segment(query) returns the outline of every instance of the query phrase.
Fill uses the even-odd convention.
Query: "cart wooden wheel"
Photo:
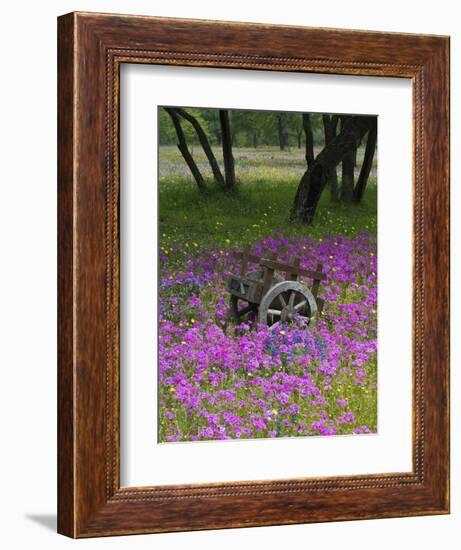
[[[231,294],[230,301],[230,316],[233,321],[239,323],[249,320],[253,320],[256,318],[258,306],[241,299]],[[245,277],[251,280],[258,281],[262,281],[264,273],[261,269],[257,271],[252,271],[245,274]],[[279,281],[278,277],[274,277],[274,283]]]
[[[258,321],[269,326],[271,330],[282,324],[291,322],[298,316],[308,320],[315,316],[318,310],[315,298],[309,289],[297,281],[284,281],[273,285],[264,296],[259,307]]]

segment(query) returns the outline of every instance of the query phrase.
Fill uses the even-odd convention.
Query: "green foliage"
[[[159,143],[163,145],[177,144],[177,137],[171,118],[161,106],[158,110],[159,124]],[[207,135],[210,133],[209,122],[209,111],[216,111],[212,109],[202,109],[188,108],[187,112],[195,117]],[[183,131],[188,144],[197,145],[199,142],[196,132],[190,123],[180,118]]]
[[[176,144],[176,134],[170,117],[167,113],[163,108],[159,107],[158,110],[158,117],[159,139],[159,144]]]
[[[299,143],[304,148],[304,138],[301,113],[231,109],[229,111],[234,147],[258,147],[262,145],[279,145],[278,119],[281,118],[286,140],[287,147],[297,147]],[[185,110],[196,117],[202,126],[210,142],[215,145],[220,144],[220,135],[219,110],[214,108],[193,108],[185,107]],[[161,145],[170,145],[176,143],[176,137],[171,120],[163,108],[159,108],[159,140]],[[311,121],[315,144],[323,147],[324,141],[322,119],[320,114],[311,114]],[[188,143],[197,144],[196,135],[189,123],[183,121],[182,125]]]

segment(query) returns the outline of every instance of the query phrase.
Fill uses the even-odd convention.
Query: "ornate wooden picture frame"
[[[437,514],[449,512],[449,41],[447,37],[114,15],[73,13],[59,17],[58,164],[59,295],[58,330],[58,532],[71,537],[92,537],[112,535]],[[413,137],[414,226],[413,293],[413,471],[379,475],[144,487],[120,487],[119,232],[119,86],[121,63],[152,64],[220,68],[406,78],[412,80],[414,116]]]

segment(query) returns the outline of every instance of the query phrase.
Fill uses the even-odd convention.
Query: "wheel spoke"
[[[270,288],[262,298],[258,309],[257,307],[258,322],[262,324],[266,324],[272,329],[279,327],[277,330],[279,330],[289,323],[295,321],[298,315],[304,318],[309,318],[311,314],[311,293],[308,288],[298,281],[287,280],[275,284]]]

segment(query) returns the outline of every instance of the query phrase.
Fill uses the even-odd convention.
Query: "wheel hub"
[[[282,309],[281,314],[281,320],[283,323],[288,322],[290,322],[295,318],[296,312],[295,308],[292,306],[288,305]]]

